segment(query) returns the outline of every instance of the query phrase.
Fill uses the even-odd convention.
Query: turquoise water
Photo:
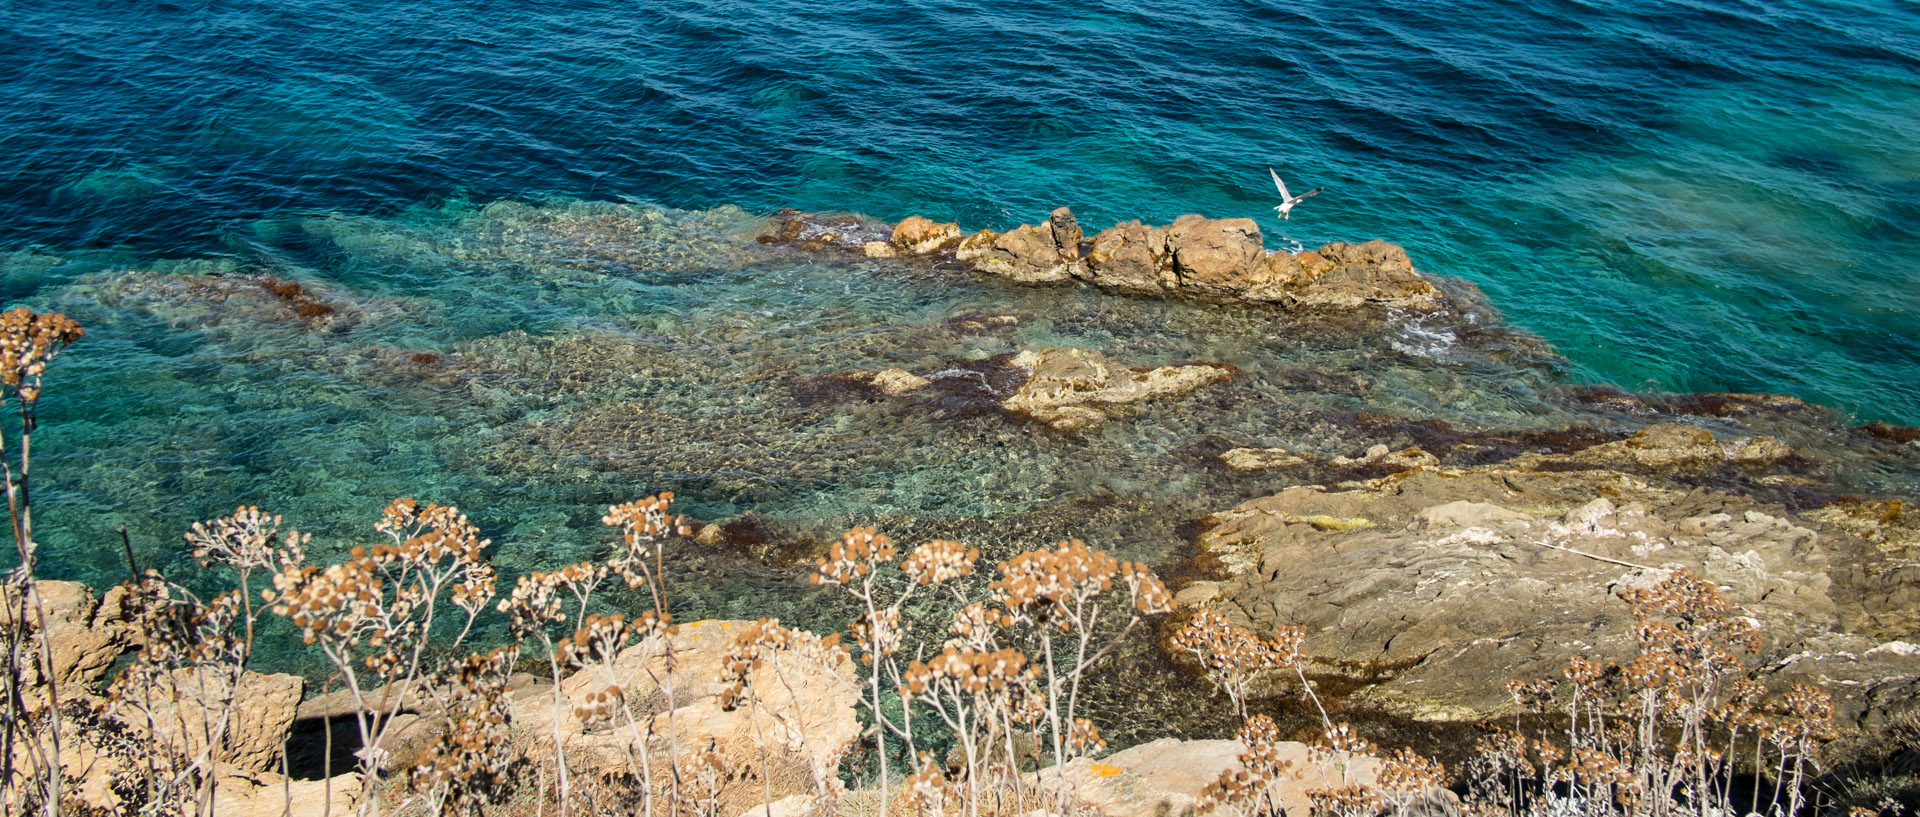
[[[1224,445],[1284,446],[1340,456],[1418,436],[1358,415],[1435,419],[1483,433],[1594,427],[1616,434],[1657,418],[1583,403],[1569,384],[1607,382],[1638,391],[1783,391],[1835,410],[1777,432],[1822,455],[1815,476],[1833,491],[1911,492],[1914,466],[1843,431],[1864,419],[1920,422],[1920,18],[1911,3],[1104,3],[1052,8],[942,2],[593,4],[534,8],[443,0],[397,7],[352,1],[0,5],[0,297],[77,316],[91,334],[57,365],[36,472],[54,573],[113,581],[124,522],[143,562],[185,566],[176,541],[187,523],[249,502],[268,506],[334,549],[363,537],[383,504],[401,494],[461,505],[484,527],[509,572],[593,555],[604,505],[671,488],[703,520],[749,515],[785,540],[818,540],[851,523],[878,523],[904,537],[953,534],[1016,548],[1076,535],[1139,559],[1170,558],[1192,518],[1278,488],[1281,479],[1227,474],[1210,459]],[[1440,318],[1320,318],[999,285],[913,264],[799,256],[751,240],[778,207],[957,219],[971,229],[1031,222],[1066,203],[1090,226],[1190,213],[1258,217],[1272,249],[1383,237],[1405,244],[1424,271],[1477,284],[1488,302]],[[1094,347],[1130,365],[1221,359],[1247,371],[1243,379],[1078,437],[1044,432],[955,401],[887,400],[837,390],[823,375],[857,369],[957,370],[1004,352],[1053,345]],[[797,603],[785,574],[730,555],[688,565],[685,602],[693,613],[747,615]],[[1266,168],[1327,192],[1276,222]],[[254,277],[296,280],[332,314],[304,319]],[[956,317],[1014,315],[995,331],[963,329]],[[1764,419],[1716,422],[1725,433],[1752,433]]]

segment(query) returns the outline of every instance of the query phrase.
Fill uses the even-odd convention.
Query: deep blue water
[[[1920,423],[1920,3],[1899,0],[1756,2],[1113,2],[1048,5],[952,2],[388,3],[327,0],[183,3],[9,1],[0,14],[0,248],[119,247],[150,256],[240,252],[254,220],[294,212],[390,213],[417,203],[547,197],[651,201],[670,206],[835,209],[894,219],[913,213],[1000,228],[1069,203],[1094,227],[1134,217],[1163,222],[1182,212],[1259,216],[1273,248],[1379,236],[1407,244],[1424,270],[1478,282],[1512,321],[1545,336],[1574,362],[1576,376],[1639,388],[1789,392],[1869,418]],[[1270,217],[1269,164],[1300,187],[1327,187],[1284,225]],[[7,296],[22,297],[44,282],[45,273],[10,271]]]

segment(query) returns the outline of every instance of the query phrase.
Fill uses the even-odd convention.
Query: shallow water
[[[129,267],[112,255],[51,260],[68,282],[41,288],[34,303],[75,316],[90,334],[57,362],[37,443],[38,506],[52,574],[109,584],[125,575],[118,530],[125,524],[140,564],[194,575],[178,539],[189,522],[257,503],[313,534],[322,555],[365,541],[380,507],[398,495],[458,505],[480,525],[507,575],[594,557],[610,539],[598,520],[606,505],[670,489],[697,520],[735,520],[727,548],[683,548],[673,561],[680,616],[781,616],[822,629],[839,625],[832,602],[807,594],[789,567],[849,526],[874,523],[908,545],[939,535],[979,543],[994,557],[1076,536],[1128,558],[1163,564],[1183,557],[1194,519],[1319,474],[1235,475],[1215,459],[1226,447],[1284,447],[1330,457],[1479,433],[1492,452],[1552,447],[1561,429],[1595,429],[1601,440],[1673,414],[1591,401],[1565,379],[1566,363],[1536,337],[1503,327],[1470,288],[1450,283],[1457,308],[1433,314],[1355,313],[1326,315],[1116,296],[1085,287],[1025,287],[932,263],[811,254],[754,240],[764,221],[731,207],[708,211],[565,201],[423,208],[391,217],[324,215],[259,222],[245,238],[255,257],[243,267],[198,262]],[[1094,349],[1129,367],[1212,360],[1241,368],[1239,377],[1082,433],[1061,433],[993,409],[1009,388],[992,367],[1009,352],[1057,346]],[[1726,434],[1779,433],[1811,457],[1823,492],[1912,492],[1920,483],[1920,455],[1852,432],[1822,409],[1736,420],[1695,418]],[[833,375],[898,367],[932,376],[936,385],[899,399],[856,387]],[[1457,447],[1449,461],[1470,465],[1478,455]],[[267,658],[298,666],[298,654]]]

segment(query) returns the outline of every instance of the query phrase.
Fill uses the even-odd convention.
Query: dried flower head
[[[901,564],[901,570],[911,580],[922,585],[944,582],[970,574],[981,555],[979,550],[954,541],[944,540],[934,540],[914,550]]]
[[[23,402],[30,404],[38,400],[41,378],[48,362],[67,346],[83,337],[85,333],[78,323],[59,313],[39,314],[22,307],[16,307],[0,315],[0,383],[4,383],[8,393],[18,394]]]
[[[1196,811],[1205,812],[1226,804],[1237,807],[1244,812],[1265,813],[1259,808],[1260,800],[1272,797],[1268,789],[1293,764],[1281,756],[1281,738],[1277,724],[1267,715],[1254,715],[1244,722],[1235,738],[1246,748],[1239,754],[1239,768],[1225,771],[1202,791],[1196,806]]]
[[[895,559],[896,552],[888,537],[870,526],[864,528],[856,527],[845,532],[841,541],[832,546],[827,554],[818,560],[816,570],[811,579],[814,584],[846,585],[871,574],[878,565]]]
[[[660,550],[668,536],[686,537],[692,533],[686,516],[670,513],[674,496],[673,492],[662,492],[651,497],[623,504],[610,506],[602,521],[621,530],[620,547],[608,564],[609,568],[624,579],[630,588],[653,586],[658,591],[655,567],[661,556]]]

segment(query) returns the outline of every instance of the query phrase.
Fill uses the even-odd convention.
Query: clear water
[[[1914,464],[1843,433],[1855,420],[1920,418],[1920,14],[1910,2],[1102,3],[1060,8],[943,2],[584,4],[535,8],[442,0],[398,6],[337,0],[146,4],[0,3],[0,296],[78,316],[91,335],[59,364],[39,445],[43,531],[62,575],[112,581],[124,522],[143,561],[184,566],[177,538],[188,521],[258,502],[338,547],[363,537],[382,504],[400,494],[459,504],[483,525],[510,571],[592,555],[603,505],[671,488],[703,519],[753,511],[789,536],[822,536],[853,522],[1032,546],[1075,535],[1139,558],[1165,558],[1188,519],[1278,487],[1283,478],[1225,474],[1206,455],[1224,445],[1277,445],[1343,455],[1399,437],[1352,422],[1356,412],[1439,419],[1470,429],[1628,428],[1644,422],[1572,400],[1567,383],[1609,382],[1637,390],[1791,392],[1839,413],[1772,430],[1830,455],[1819,477],[1837,491],[1912,491]],[[909,264],[807,258],[752,243],[762,216],[781,206],[958,220],[972,229],[1032,221],[1065,203],[1089,226],[1190,213],[1259,216],[1271,248],[1383,237],[1406,244],[1423,270],[1476,283],[1501,317],[1532,334],[1463,329],[1460,316],[1373,324],[994,284]],[[1206,358],[1243,367],[1243,379],[1083,436],[1065,436],[929,403],[832,394],[820,374],[895,366],[923,371],[1046,344],[1090,346],[1134,366]],[[684,596],[697,613],[747,615],[798,603],[785,577],[735,561],[692,568]],[[300,319],[244,275],[297,279],[337,311],[322,325]],[[1275,222],[1265,167],[1326,193]],[[1017,327],[982,334],[949,322],[975,313],[1018,315]]]

